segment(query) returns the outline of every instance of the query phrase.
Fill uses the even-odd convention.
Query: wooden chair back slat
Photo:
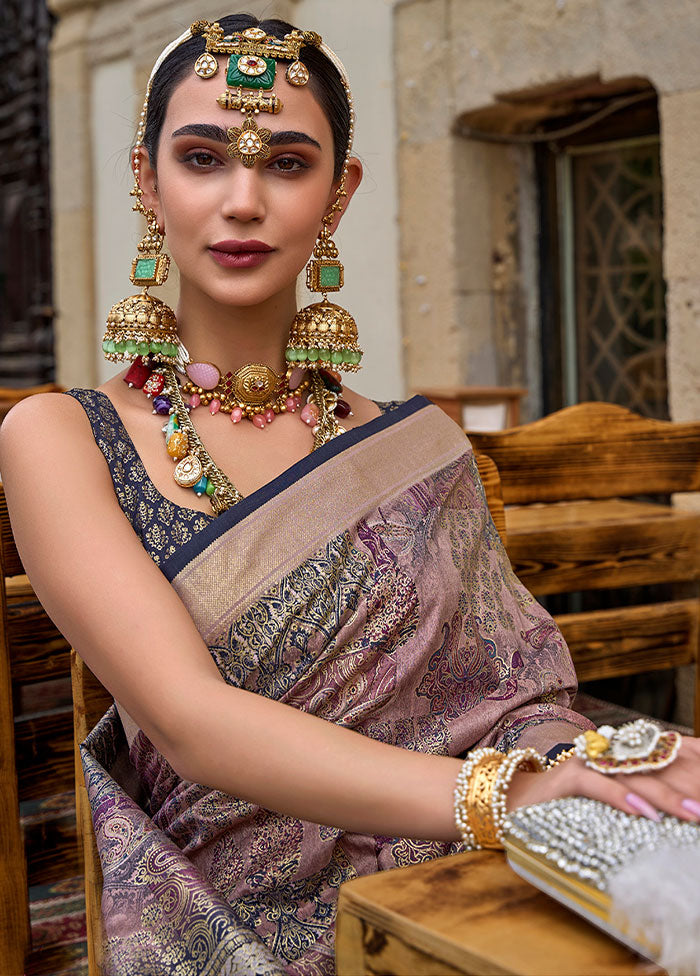
[[[29,886],[51,884],[62,881],[69,877],[79,877],[82,873],[83,867],[77,837],[74,794],[71,788],[63,810],[49,821],[32,821],[23,823],[28,880]]]
[[[505,547],[507,543],[505,510],[499,473],[496,465],[490,457],[482,453],[477,453],[475,456],[479,473],[485,492],[487,502],[492,519]]]
[[[536,595],[700,580],[700,520],[697,514],[662,505],[617,498],[568,502],[562,505],[533,506],[516,506],[508,510],[508,551],[520,579]]]
[[[99,976],[102,965],[103,932],[101,915],[102,871],[94,833],[90,805],[85,784],[79,746],[112,703],[113,699],[73,649],[71,655],[71,676],[73,692],[74,751],[77,822],[84,869],[89,976]]]
[[[604,610],[565,614],[556,618],[571,652],[579,680],[626,676],[644,671],[654,671],[691,664],[695,661],[700,631],[700,607],[697,600],[685,600]]]
[[[18,788],[20,801],[42,799],[55,794],[71,792],[74,788],[74,773],[72,739],[73,728],[72,707],[62,707],[34,716],[15,718],[15,752],[19,778]]]
[[[9,515],[5,498],[4,487],[0,483],[0,565],[4,577],[18,576],[25,573],[15,544],[12,532]]]
[[[640,494],[668,494],[672,492],[700,490],[700,423],[674,423],[643,418],[617,405],[604,403],[583,403],[564,409],[535,422],[495,433],[467,432],[474,450],[490,455],[501,476],[503,499],[506,505],[567,500],[633,496]]]

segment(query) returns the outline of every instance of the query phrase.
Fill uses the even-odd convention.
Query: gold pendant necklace
[[[190,409],[185,402],[173,367],[168,365],[161,368],[165,383],[163,391],[170,401],[171,409],[168,421],[163,429],[168,453],[176,463],[173,476],[179,486],[193,489],[198,496],[206,494],[209,498],[212,508],[217,515],[241,501],[243,497],[236,487],[214,462],[201,441],[190,416]],[[335,411],[339,395],[325,387],[322,378],[314,372],[308,382],[309,395],[307,404],[302,410],[302,420],[311,427],[314,439],[312,452],[346,430],[336,420]]]

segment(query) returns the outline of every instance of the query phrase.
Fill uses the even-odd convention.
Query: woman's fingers
[[[688,821],[700,821],[700,758],[696,751],[697,740],[685,740],[675,762],[657,772],[627,775],[605,776],[588,767],[580,760],[575,758],[566,762],[561,768],[561,788],[567,791],[561,795],[583,795],[606,802],[628,813],[640,814],[655,819],[661,811]],[[558,774],[556,768],[551,775]]]
[[[587,767],[581,760],[573,759],[568,761],[562,769],[562,774],[568,765],[567,783],[561,783],[567,790],[560,795],[579,795],[602,801],[631,815],[642,815],[655,820],[660,819],[658,809],[646,796],[637,792],[636,785],[625,781],[633,777],[614,777],[606,776]],[[635,776],[634,780],[639,780],[641,776]]]
[[[700,760],[700,738],[696,737],[684,736],[682,738],[681,751],[681,755],[691,755]]]
[[[697,783],[691,787],[689,777],[681,775],[681,771],[673,773],[670,768],[654,775],[644,774],[615,777],[619,781],[626,780],[631,790],[641,796],[658,810],[684,820],[695,821],[700,820],[700,800],[698,796]]]
[[[660,770],[653,772],[611,776],[604,775],[589,767],[579,758],[574,757],[544,774],[515,773],[508,798],[508,809],[540,802],[558,797],[579,795],[602,801],[632,815],[642,815],[658,821],[662,812],[690,822],[700,822],[700,739],[684,737],[678,756],[674,762]]]

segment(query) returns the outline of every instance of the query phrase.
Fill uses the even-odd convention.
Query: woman
[[[455,816],[453,796],[464,753],[473,747],[558,749],[589,724],[568,708],[576,676],[554,623],[514,578],[486,507],[469,446],[456,426],[423,399],[381,406],[339,386],[329,367],[356,368],[359,354],[351,322],[337,306],[322,304],[297,314],[295,282],[315,247],[310,276],[318,291],[338,290],[342,272],[330,238],[361,179],[361,164],[350,154],[353,115],[342,67],[314,34],[296,35],[289,24],[240,16],[195,25],[164,52],[153,74],[133,156],[137,205],[150,227],[131,279],[143,284],[163,278],[162,234],[181,275],[176,327],[167,309],[146,295],[120,303],[111,313],[104,351],[111,358],[142,356],[128,372],[95,390],[23,400],[2,426],[1,461],[18,547],[39,596],[58,625],[119,704],[88,739],[84,762],[103,865],[109,972],[333,972],[332,931],[338,885],[354,875],[439,855],[479,836],[461,799]],[[661,809],[688,820],[700,818],[698,741],[684,740],[677,762],[653,774],[605,777],[574,757],[541,775],[530,752],[471,753],[469,775],[492,775],[488,793],[509,807],[579,793],[655,818]]]

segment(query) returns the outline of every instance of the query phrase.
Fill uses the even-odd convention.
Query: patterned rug
[[[25,976],[88,976],[84,894],[82,876],[53,884],[32,886],[29,890],[32,949]]]

